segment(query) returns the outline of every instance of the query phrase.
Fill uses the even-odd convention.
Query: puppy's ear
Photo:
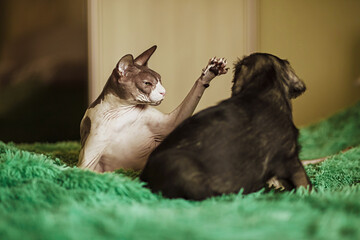
[[[293,99],[301,95],[306,90],[306,86],[304,82],[292,71],[294,70],[290,70],[288,71],[289,87],[289,97]]]
[[[273,84],[272,77],[276,75],[270,56],[258,53],[254,53],[247,57],[245,57],[241,60],[238,61],[235,65],[233,84],[232,91],[232,96],[233,96],[245,90],[250,91],[259,91],[259,89],[266,89]]]
[[[242,60],[239,59],[237,63],[234,64],[234,74],[232,90],[232,96],[233,96],[237,94],[242,90],[243,86],[247,79],[249,74],[248,71],[249,71],[247,67]]]

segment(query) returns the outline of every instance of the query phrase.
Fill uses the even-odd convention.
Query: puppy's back
[[[281,145],[286,153],[289,144],[293,143],[296,135],[285,136],[287,131],[293,132],[293,129],[285,129],[285,126],[292,128],[291,123],[281,121],[281,112],[276,112],[263,101],[238,97],[232,97],[216,106],[202,111],[186,120],[167,137],[151,155],[140,177],[141,180],[147,182],[150,189],[155,192],[161,191],[164,196],[171,198],[182,198],[199,200],[212,196],[236,192],[241,188],[245,188],[245,193],[251,192],[261,189],[264,185],[264,179],[268,177],[261,172],[263,168],[259,168],[266,158],[272,158],[277,155],[279,150],[276,146]],[[282,134],[281,140],[273,135]],[[289,139],[284,142],[279,142],[285,139]]]
[[[182,197],[188,199],[200,200],[212,196],[236,192],[243,188],[245,193],[254,192],[264,187],[269,179],[275,176],[285,183],[291,188],[301,186],[309,186],[310,182],[298,158],[297,130],[292,121],[292,116],[290,98],[298,95],[298,91],[304,90],[292,71],[288,62],[268,54],[255,54],[242,60],[237,63],[232,90],[232,97],[211,108],[202,111],[186,120],[173,131],[158,147],[151,155],[140,177],[153,192],[161,191],[164,196],[172,198]]]

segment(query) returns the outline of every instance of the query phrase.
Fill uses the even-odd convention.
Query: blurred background
[[[161,74],[163,83],[167,91],[166,98],[158,108],[164,112],[169,112],[179,105],[211,56],[227,57],[230,68],[237,59],[256,51],[267,52],[289,60],[296,72],[307,84],[307,92],[294,101],[294,118],[297,125],[304,126],[330,116],[340,110],[356,103],[360,97],[360,0],[303,0],[295,1],[279,0],[275,1],[261,0],[102,0],[1,0],[0,8],[0,140],[19,142],[79,140],[79,124],[88,104],[98,96],[116,63],[124,55],[130,53],[136,56],[154,44],[159,46],[149,62],[149,67]],[[206,91],[196,111],[206,108],[230,96],[232,76],[231,70],[227,75],[216,78]]]
[[[0,0],[0,7],[0,140],[6,142],[10,141],[21,142],[72,140],[79,139],[79,123],[87,105],[88,72],[87,33],[87,0]]]

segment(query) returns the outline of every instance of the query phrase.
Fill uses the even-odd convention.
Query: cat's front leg
[[[227,61],[223,58],[219,59],[215,57],[210,59],[206,67],[202,71],[200,77],[196,80],[194,85],[190,91],[182,102],[175,110],[170,113],[165,115],[160,122],[161,128],[152,127],[154,133],[163,136],[167,136],[175,127],[179,125],[182,121],[191,116],[199,102],[206,88],[209,87],[210,81],[217,76],[227,73],[228,69],[226,67]]]
[[[88,169],[97,172],[104,172],[104,170],[100,161],[101,161],[102,155],[104,150],[107,145],[103,142],[98,142],[94,141],[91,137],[87,140],[89,140],[84,147],[80,150],[79,159],[77,166],[78,167],[82,169]]]

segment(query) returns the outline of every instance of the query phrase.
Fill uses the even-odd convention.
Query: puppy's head
[[[306,89],[304,82],[297,76],[287,60],[283,60],[273,55],[264,53],[255,53],[238,61],[235,65],[233,84],[232,91],[232,96],[236,95],[240,93],[249,92],[261,94],[260,92],[277,89],[284,93],[289,99],[299,97]]]

